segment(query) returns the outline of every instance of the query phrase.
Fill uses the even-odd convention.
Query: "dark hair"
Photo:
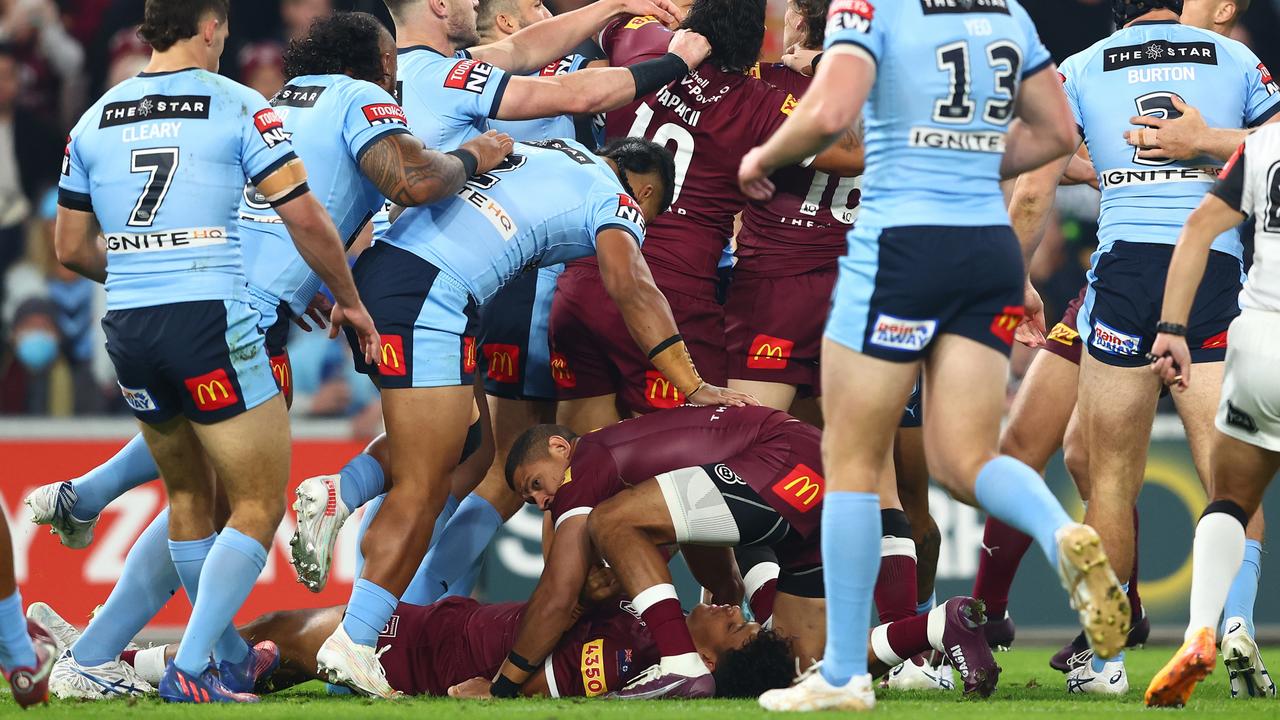
[[[539,424],[527,430],[516,439],[508,453],[505,465],[505,477],[508,487],[514,491],[514,475],[517,468],[527,463],[545,458],[549,455],[548,440],[555,435],[571,441],[579,436],[565,426],[554,424]]]
[[[199,31],[199,22],[207,12],[213,12],[222,22],[228,18],[229,0],[146,0],[143,22],[138,30],[138,35],[155,50],[163,52],[178,42],[195,36]]]
[[[1112,0],[1113,19],[1117,29],[1123,28],[1128,23],[1148,13],[1160,10],[1169,10],[1181,16],[1183,5],[1183,0]]]
[[[635,193],[629,185],[625,173],[643,174],[657,172],[661,179],[663,193],[658,213],[664,213],[670,206],[673,200],[675,191],[675,171],[674,156],[664,147],[640,137],[627,137],[614,140],[597,150],[596,154],[613,160],[623,172],[619,176],[625,190],[634,197]]]
[[[791,0],[799,13],[804,18],[806,31],[804,46],[809,49],[822,49],[825,41],[825,33],[830,0]]]
[[[765,0],[697,0],[690,9],[681,27],[695,31],[705,36],[711,45],[711,53],[707,61],[728,73],[744,73],[758,61],[765,34]]]
[[[383,79],[384,71],[381,61],[380,40],[384,31],[378,20],[372,15],[361,12],[336,12],[329,16],[318,18],[313,22],[306,36],[292,41],[284,53],[284,71],[288,79],[304,75],[346,74],[358,79],[376,83]]]
[[[718,660],[713,675],[716,685],[716,696],[730,698],[756,698],[768,690],[790,686],[796,675],[796,667],[792,654],[792,642],[772,630],[761,629],[754,639],[741,648],[725,652]]]

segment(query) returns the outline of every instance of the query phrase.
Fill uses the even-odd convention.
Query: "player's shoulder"
[[[1262,126],[1247,136],[1244,142],[1245,153],[1251,155],[1266,155],[1280,161],[1280,123],[1271,123]]]
[[[1091,62],[1101,54],[1110,44],[1113,36],[1100,39],[1088,47],[1065,58],[1059,66],[1060,73],[1067,77],[1071,77],[1073,73],[1078,73],[1088,68]]]
[[[654,16],[637,16],[617,20],[606,26],[599,36],[599,45],[614,64],[624,64],[634,57],[659,48],[665,48],[669,41],[671,32]]]

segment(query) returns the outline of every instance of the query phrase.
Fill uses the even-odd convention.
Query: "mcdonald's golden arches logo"
[[[380,354],[380,361],[379,374],[389,376],[403,376],[407,374],[407,359],[405,355],[402,336],[398,335],[381,334],[382,344]]]
[[[772,370],[780,370],[786,368],[789,363],[794,345],[793,341],[759,333],[753,340],[749,350],[746,366],[751,369]]]
[[[184,382],[198,409],[206,412],[218,410],[235,405],[239,400],[237,393],[225,370],[220,368],[209,373],[191,378],[187,378]]]
[[[519,374],[520,349],[518,345],[493,343],[482,345],[488,367],[487,374],[490,379],[502,383],[513,383],[518,381]]]
[[[645,398],[650,406],[660,409],[666,409],[676,407],[685,404],[685,399],[682,393],[660,372],[656,370],[648,370],[645,375]]]
[[[1021,306],[1005,306],[1000,314],[995,317],[990,327],[990,331],[999,338],[1007,345],[1012,345],[1016,329],[1025,316],[1025,308]]]
[[[811,468],[803,464],[798,464],[792,471],[773,485],[771,489],[782,500],[800,512],[807,512],[820,505],[825,491],[825,480],[821,475]]]

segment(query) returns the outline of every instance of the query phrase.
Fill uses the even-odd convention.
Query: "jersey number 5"
[[[149,173],[144,189],[134,206],[126,225],[132,227],[150,227],[155,221],[156,216],[171,186],[175,172],[179,164],[179,149],[172,147],[167,148],[137,149],[131,152],[131,173]]]
[[[969,41],[957,41],[936,48],[936,62],[938,70],[948,72],[950,78],[948,95],[935,101],[933,116],[935,122],[950,124],[969,124],[973,119],[977,107],[971,96],[971,72]],[[994,74],[994,96],[983,105],[983,121],[995,125],[1006,125],[1012,120],[1022,62],[1021,51],[1017,45],[1008,41],[996,41],[987,46],[985,52],[989,66]]]

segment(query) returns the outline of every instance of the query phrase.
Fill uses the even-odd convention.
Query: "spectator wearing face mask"
[[[67,364],[59,349],[61,338],[57,323],[57,308],[45,299],[30,299],[21,304],[16,312],[6,349],[0,359],[0,414],[45,415],[67,416],[71,414],[73,402],[72,384]]]

